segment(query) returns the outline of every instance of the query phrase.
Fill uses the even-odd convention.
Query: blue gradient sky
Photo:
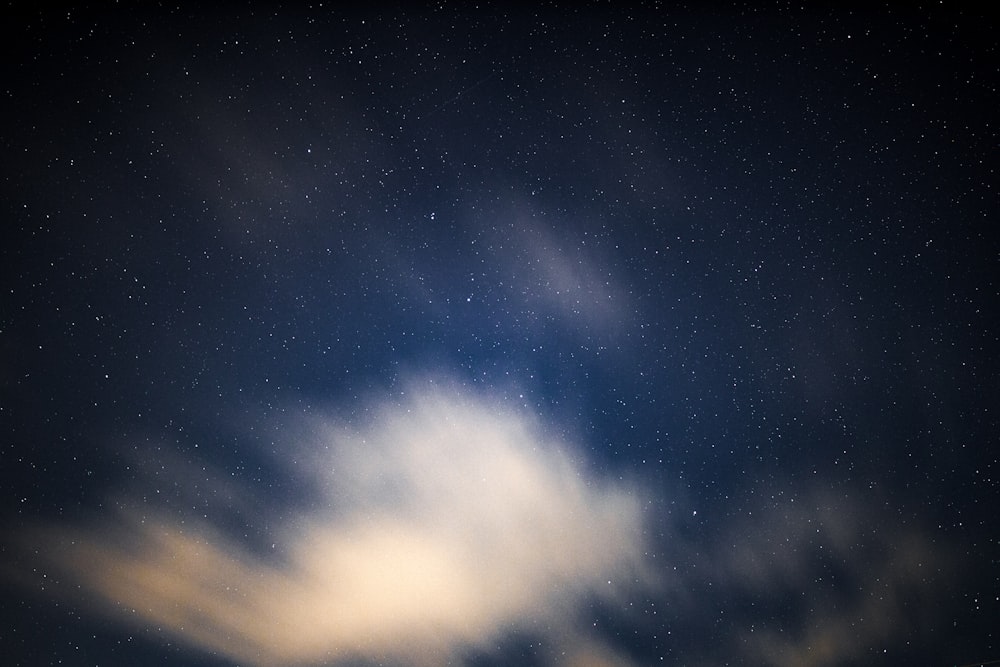
[[[0,183],[6,228],[0,250],[0,417],[2,421],[2,652],[12,664],[189,665],[693,665],[953,665],[1000,659],[997,643],[997,389],[996,38],[984,17],[964,8],[795,9],[780,4],[695,10],[656,6],[550,5],[510,11],[441,4],[422,9],[246,8],[5,9]]]

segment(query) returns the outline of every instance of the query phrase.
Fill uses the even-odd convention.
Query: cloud
[[[189,646],[247,665],[377,664],[406,665],[474,664],[483,655],[502,661],[531,643],[534,665],[627,665],[666,657],[691,664],[718,664],[735,660],[773,666],[862,663],[886,659],[883,650],[916,645],[933,635],[960,560],[918,522],[904,522],[885,496],[855,488],[836,493],[820,483],[778,493],[741,511],[694,505],[681,488],[658,487],[601,475],[546,423],[511,402],[442,382],[410,383],[405,395],[390,401],[362,401],[350,420],[324,413],[275,430],[274,488],[196,462],[163,444],[140,451],[128,466],[141,474],[105,505],[115,509],[87,523],[42,526],[21,534],[21,563],[14,573],[25,586],[68,598],[86,611],[102,611],[132,626],[157,629]]]
[[[175,510],[155,509],[134,498],[116,504],[121,511],[90,526],[42,528],[23,538],[28,550],[46,555],[38,567],[87,592],[88,603],[135,625],[160,628],[188,645],[253,665],[319,664],[357,659],[420,665],[444,664],[499,645],[505,635],[521,631],[543,634],[566,648],[566,660],[550,655],[556,664],[626,664],[626,660],[581,629],[580,610],[595,600],[613,603],[631,587],[649,585],[653,578],[644,563],[644,519],[637,487],[600,479],[580,461],[578,452],[549,436],[540,422],[521,411],[428,383],[399,402],[374,407],[364,425],[327,418],[314,420],[285,452],[299,461],[321,495],[312,507],[286,519],[275,534],[272,554],[252,547],[229,527]]]
[[[837,494],[816,486],[797,498],[787,498],[729,525],[719,544],[704,563],[705,578],[731,605],[741,604],[755,611],[728,618],[735,643],[726,649],[756,664],[776,666],[858,664],[884,659],[883,649],[918,643],[921,634],[933,633],[935,614],[927,611],[943,603],[942,595],[957,576],[954,555],[934,541],[925,529],[902,522],[875,493]]]
[[[565,231],[560,235],[541,225],[532,223],[529,215],[512,215],[516,221],[508,231],[507,241],[495,240],[503,268],[511,277],[511,281],[524,297],[528,306],[553,315],[566,324],[568,332],[580,332],[585,337],[594,337],[602,347],[620,344],[635,320],[636,304],[620,283],[609,259],[600,255],[593,246],[588,246],[585,239]]]

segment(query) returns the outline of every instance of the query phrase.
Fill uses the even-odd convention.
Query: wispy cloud
[[[714,651],[712,661],[737,654],[755,664],[775,666],[852,664],[884,659],[883,649],[918,642],[922,633],[933,632],[934,615],[927,610],[944,601],[943,594],[958,576],[954,556],[917,525],[905,525],[876,494],[855,489],[850,495],[812,486],[796,497],[785,497],[728,523],[715,545],[703,552],[699,577],[689,576],[683,587],[689,590],[710,590],[730,607],[740,607],[745,611],[726,614],[727,641]]]
[[[514,231],[509,237],[508,245],[500,255],[504,269],[511,274],[513,283],[523,294],[527,303],[559,318],[570,331],[596,338],[596,344],[607,345],[619,343],[634,321],[635,304],[614,273],[607,258],[600,256],[594,247],[588,246],[585,239],[564,232],[561,236],[539,224],[532,224],[526,216],[515,216]]]
[[[644,561],[642,500],[629,484],[601,480],[579,460],[579,452],[549,437],[542,425],[525,413],[456,391],[425,385],[400,402],[375,408],[367,424],[347,424],[330,418],[318,419],[294,449],[322,492],[315,509],[287,519],[276,534],[274,554],[261,553],[221,525],[180,512],[140,511],[144,504],[134,499],[119,506],[131,508],[84,528],[55,527],[34,532],[24,543],[42,555],[38,567],[88,591],[90,603],[131,623],[161,628],[187,644],[243,662],[257,665],[308,664],[360,658],[423,665],[442,664],[497,645],[507,633],[527,630],[544,633],[563,645],[569,658],[551,657],[556,664],[625,664],[612,648],[587,635],[578,610],[590,600],[616,601],[627,588],[652,582]]]
[[[748,650],[761,663],[778,667],[843,664],[882,658],[884,649],[917,641],[923,632],[933,632],[934,614],[928,612],[956,576],[954,560],[948,550],[935,544],[923,531],[897,523],[879,509],[827,493],[815,493],[797,510],[775,519],[783,538],[767,545],[748,539],[746,556],[754,556],[760,561],[772,561],[742,581],[746,591],[759,594],[776,589],[776,576],[784,576],[783,589],[797,589],[804,613],[794,621],[781,624],[763,622],[742,634]]]

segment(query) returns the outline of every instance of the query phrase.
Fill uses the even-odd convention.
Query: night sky
[[[0,122],[0,654],[5,665],[363,666],[968,665],[1000,660],[1000,365],[998,361],[998,43],[994,21],[952,3],[805,9],[782,2],[756,5],[552,4],[504,10],[449,2],[417,8],[234,4],[225,8],[3,9]]]

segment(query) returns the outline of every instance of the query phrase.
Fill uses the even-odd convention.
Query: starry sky
[[[854,9],[772,3],[546,3],[514,9],[442,2],[418,7],[272,4],[2,10],[0,318],[0,651],[8,665],[374,666],[969,665],[1000,661],[1000,502],[997,178],[998,41],[991,20],[954,2]]]

